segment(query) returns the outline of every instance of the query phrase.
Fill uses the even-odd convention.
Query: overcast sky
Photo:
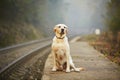
[[[55,25],[59,23],[63,23],[67,25],[69,28],[69,34],[78,34],[89,33],[93,32],[96,28],[102,29],[101,30],[105,28],[105,17],[107,14],[106,15],[107,9],[106,10],[107,2],[111,0],[50,0],[46,0],[45,4],[42,6],[46,6],[46,10],[45,13],[42,13],[46,16],[44,21],[47,21],[44,23],[48,23],[45,25],[48,27],[46,27],[49,31],[53,31],[52,30],[54,26]]]
[[[104,20],[106,15],[107,9],[106,10],[107,1],[109,0],[63,0],[63,5],[67,7],[63,8],[62,6],[62,9],[64,9],[63,13],[65,16],[65,22],[68,26],[69,24],[70,29],[72,33],[78,33],[76,34],[82,33],[86,33],[86,32],[90,33],[95,29],[97,28],[102,29],[105,27],[105,22]]]

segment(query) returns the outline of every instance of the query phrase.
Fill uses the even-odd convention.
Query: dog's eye
[[[66,28],[65,25],[64,28]]]
[[[61,26],[58,26],[59,29]]]

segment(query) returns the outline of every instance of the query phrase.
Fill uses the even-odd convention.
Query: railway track
[[[47,57],[48,53],[50,53],[50,47],[49,47],[51,43],[51,39],[47,39],[49,38],[46,39],[33,41],[34,42],[30,42],[22,44],[21,44],[14,46],[9,47],[1,49],[0,50],[0,80],[33,80],[37,79],[35,80],[40,80],[40,79],[42,75],[42,68],[44,67],[44,63]],[[35,74],[39,74],[39,76],[37,75]],[[17,58],[16,56],[17,54]]]
[[[0,71],[3,68],[7,65],[16,59],[19,58],[20,56],[25,55],[28,51],[32,50],[40,46],[45,44],[44,43],[47,43],[50,39],[45,39],[45,40],[42,40],[42,41],[40,40],[36,42],[34,41],[35,42],[30,44],[29,45],[27,44],[27,45],[25,45],[26,43],[25,43],[24,46],[23,45],[22,46],[16,47],[15,48],[11,48],[11,49],[10,48],[8,49],[8,48],[6,50],[5,49],[3,51],[0,51]],[[45,42],[45,41],[47,41]]]

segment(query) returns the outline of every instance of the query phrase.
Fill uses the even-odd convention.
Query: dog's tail
[[[79,69],[80,71],[84,71],[86,69],[81,67]]]

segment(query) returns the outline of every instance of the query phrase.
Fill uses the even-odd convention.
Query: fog
[[[119,17],[115,18],[117,17],[115,16],[119,16],[119,4],[115,4],[120,2],[119,1],[119,0],[116,1],[116,0],[1,0],[0,3],[0,45],[1,47],[11,45],[17,43],[21,43],[25,41],[28,41],[43,38],[43,37],[54,36],[54,34],[53,29],[56,24],[65,24],[67,25],[69,29],[68,32],[69,36],[86,34],[90,34],[94,32],[96,31],[94,30],[100,30],[100,32],[106,30],[115,32],[119,31]],[[112,2],[110,3],[109,1],[110,1]]]
[[[45,5],[46,8],[43,13],[45,17],[43,20],[44,23],[46,23],[44,26],[46,32],[48,32],[48,34],[51,34],[52,28],[53,30],[54,25],[61,23],[62,23],[66,24],[69,28],[69,33],[70,35],[75,34],[73,35],[78,34],[86,34],[93,33],[93,31],[97,28],[101,30],[101,31],[105,30],[105,22],[104,18],[105,20],[107,13],[107,8],[106,10],[107,4],[107,2],[111,0],[46,0],[44,5],[41,7],[44,7]],[[41,14],[40,15],[41,17]]]

